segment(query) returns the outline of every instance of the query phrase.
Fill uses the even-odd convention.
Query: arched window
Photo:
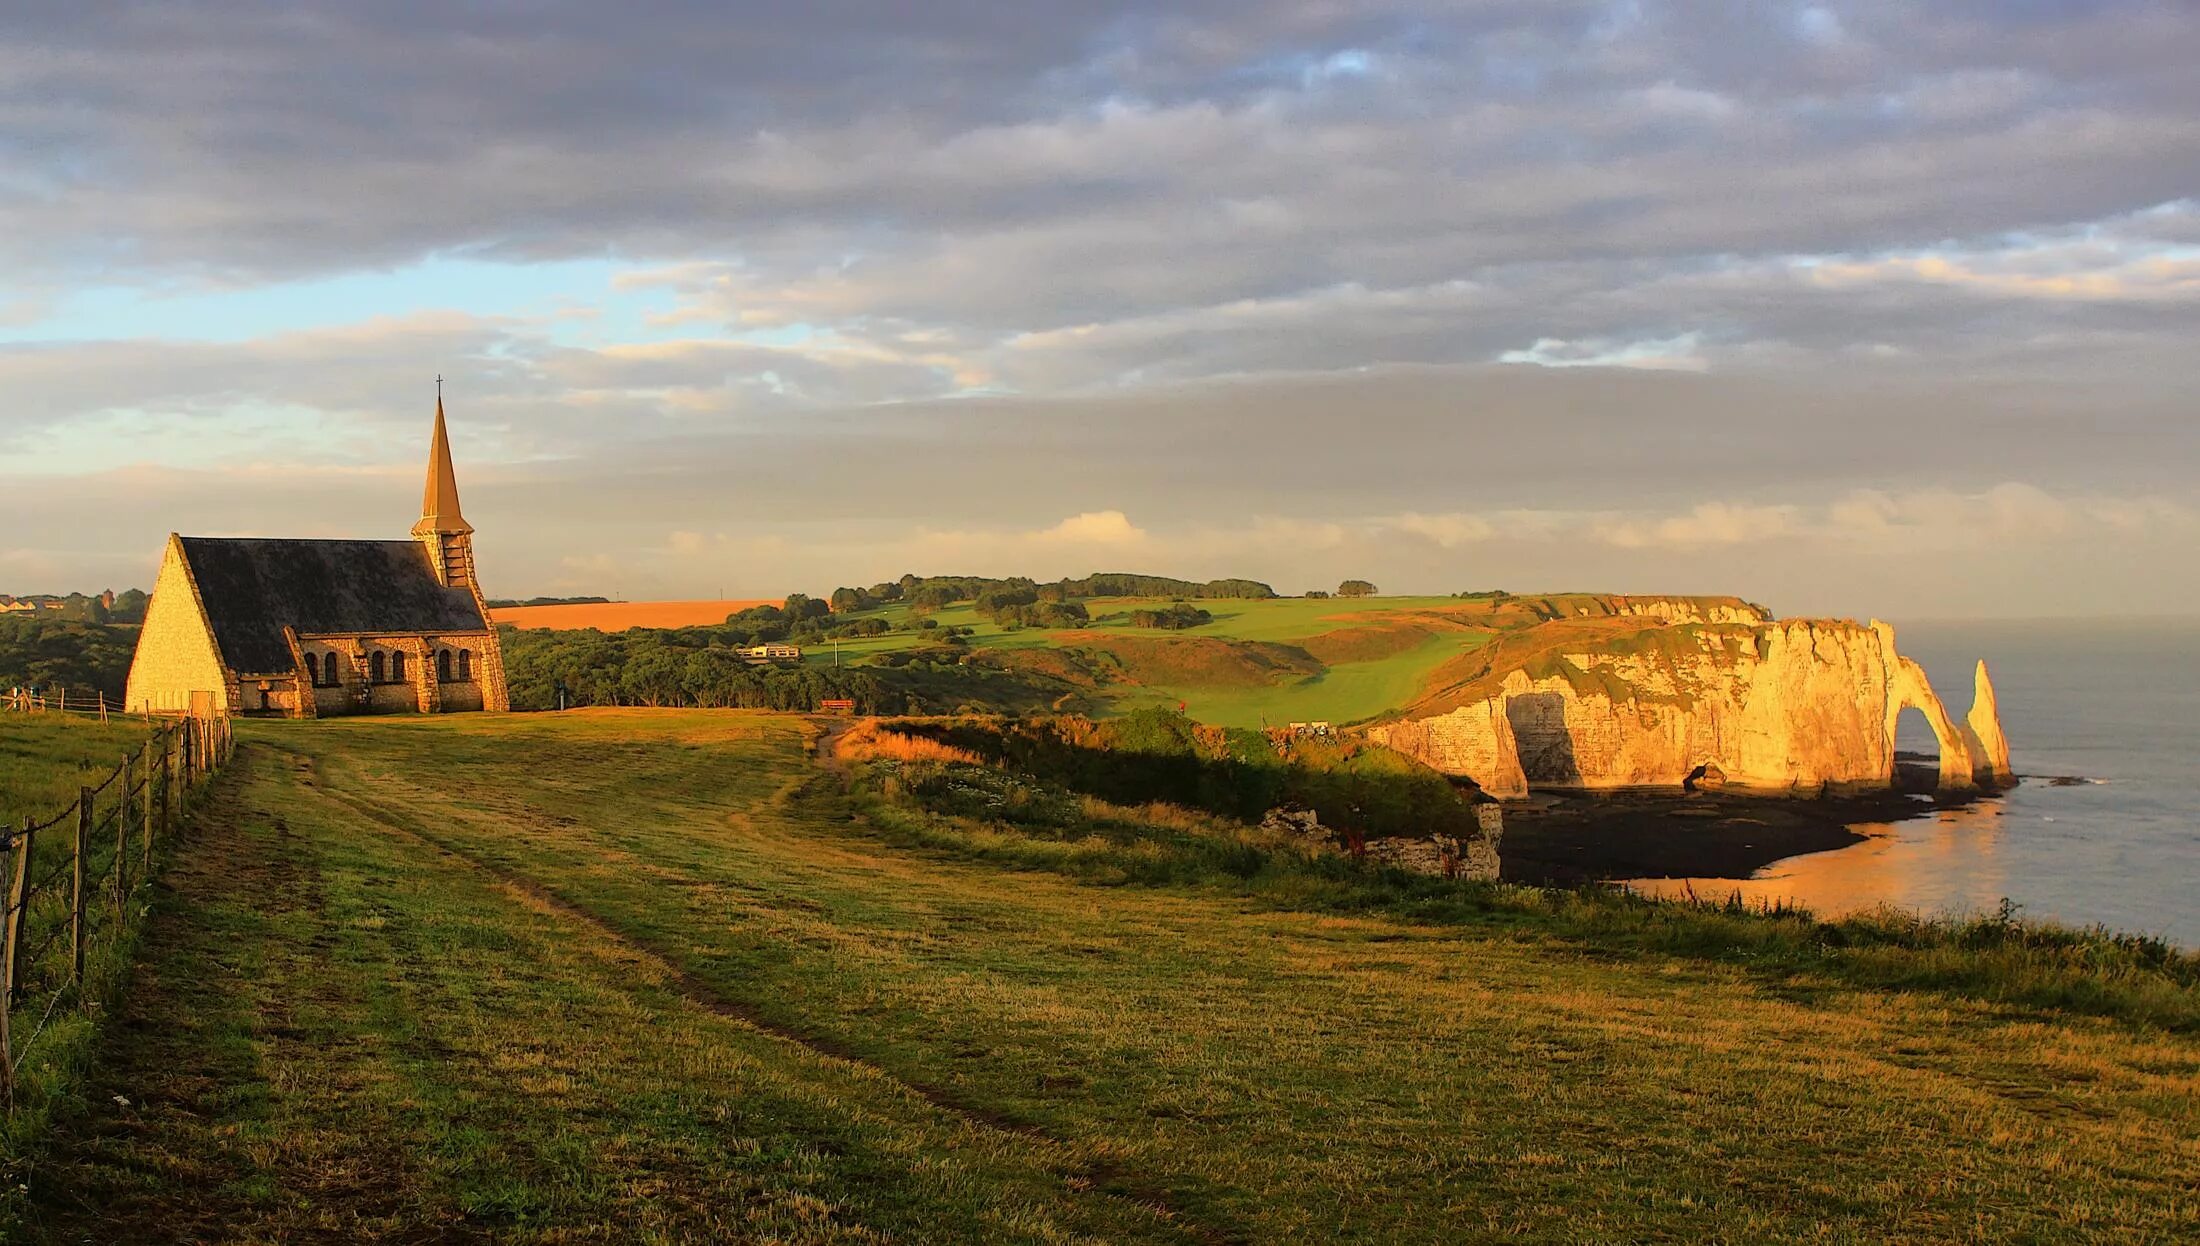
[[[377,651],[370,657],[370,681],[377,684],[386,682],[386,662],[385,653]]]
[[[445,649],[437,652],[437,677],[439,681],[447,681],[451,679],[451,654],[449,650]]]
[[[324,656],[323,669],[323,683],[328,686],[335,686],[339,683],[338,668],[338,655],[331,651]]]
[[[402,651],[398,651],[391,654],[391,680],[402,683],[406,678],[407,655]]]
[[[457,679],[462,682],[472,679],[471,670],[471,650],[461,648],[457,653]]]

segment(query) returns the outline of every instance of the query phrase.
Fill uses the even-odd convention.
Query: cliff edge
[[[1899,653],[1889,625],[1820,619],[1667,622],[1649,614],[1555,621],[1503,638],[1451,671],[1452,681],[1404,712],[1367,728],[1370,737],[1450,774],[1471,778],[1492,796],[1518,797],[1534,787],[1605,789],[1721,782],[1740,787],[1808,793],[1893,784],[1897,719],[1906,708],[1921,711],[1940,745],[1939,787],[1950,792],[2006,784],[2012,777],[1991,685],[1981,663],[1974,706],[1962,725],[1951,717],[1916,662]]]

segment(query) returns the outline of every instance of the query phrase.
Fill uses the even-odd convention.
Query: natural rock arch
[[[1891,671],[1885,736],[1891,744],[1895,737],[1898,716],[1904,708],[1916,708],[1922,711],[1936,738],[1940,752],[1938,786],[1943,790],[1966,790],[1976,786],[1973,751],[1964,730],[1959,729],[1930,685],[1921,666],[1910,657],[1895,655],[1895,669]]]

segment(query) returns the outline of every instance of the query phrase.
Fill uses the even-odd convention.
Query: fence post
[[[0,965],[0,1029],[0,1102],[12,1112],[14,1086],[11,1023],[12,1005],[18,980],[17,962],[22,926],[16,915],[21,912],[27,888],[32,819],[25,817],[23,833],[15,845],[15,872],[6,897],[6,908],[0,908],[0,943],[4,943],[3,961]]]
[[[133,794],[132,755],[127,753],[122,756],[119,773],[120,791],[115,817],[116,829],[115,853],[113,860],[113,895],[115,911],[119,920],[124,908],[128,889],[127,866],[127,843],[131,822],[130,816]]]
[[[150,878],[155,822],[156,776],[153,760],[157,738],[147,740],[144,747],[145,761],[144,789],[142,812],[143,819],[141,877]]]
[[[176,742],[173,733],[164,740],[161,759],[162,771],[159,834],[164,840],[172,834],[175,815],[175,791],[178,768],[176,759],[171,750]]]
[[[0,1009],[11,1008],[13,999],[20,991],[22,979],[22,942],[31,881],[30,869],[34,846],[34,821],[26,816],[17,844],[12,881],[8,896],[5,925],[5,963],[0,968]]]
[[[86,908],[85,882],[86,878],[85,860],[87,841],[92,828],[94,797],[90,787],[80,787],[75,834],[73,838],[70,938],[72,954],[71,984],[80,986],[83,978],[85,955],[83,932]]]

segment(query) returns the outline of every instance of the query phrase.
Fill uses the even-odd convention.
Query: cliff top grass
[[[2200,1177],[2200,1051],[2191,961],[2151,945],[2010,923],[1853,923],[1398,877],[1278,849],[1212,818],[1080,799],[1019,821],[1014,774],[993,768],[960,814],[906,796],[922,758],[822,769],[784,722],[731,713],[592,711],[565,715],[255,723],[145,933],[140,986],[114,1024],[80,1108],[49,1153],[11,1168],[8,1241],[440,1239],[1119,1242],[1523,1240],[2177,1240],[2192,1223]]]
[[[1681,600],[1702,609],[1759,610],[1734,597],[1635,597],[1583,593],[1454,597],[1202,599],[1198,604],[1214,616],[1212,623],[1181,633],[1158,633],[1131,626],[1130,613],[1165,602],[1154,598],[1090,598],[1082,601],[1092,618],[1088,627],[1067,630],[1003,629],[967,605],[938,610],[929,616],[942,628],[970,628],[967,646],[1005,669],[1045,671],[1086,690],[1085,707],[1101,714],[1180,704],[1201,721],[1248,728],[1302,721],[1360,722],[1415,704],[1443,689],[1460,661],[1497,635],[1559,626],[1565,635],[1630,635],[1646,621],[1621,612],[1643,603]],[[937,645],[937,632],[899,631],[838,644],[838,661],[856,662]],[[907,605],[894,604],[854,615],[905,625],[915,617]],[[812,662],[836,661],[832,645],[811,651]]]

